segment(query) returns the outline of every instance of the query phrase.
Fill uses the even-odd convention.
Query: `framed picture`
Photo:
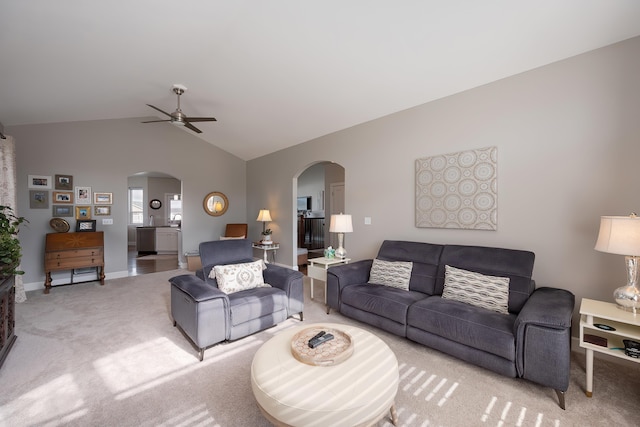
[[[99,216],[107,216],[111,215],[111,206],[94,206],[94,215]]]
[[[28,188],[43,189],[51,189],[52,187],[51,176],[32,175],[28,175]]]
[[[58,190],[67,190],[72,191],[73,189],[73,177],[69,175],[60,175],[56,174],[55,177],[55,189]]]
[[[49,209],[49,191],[45,190],[46,191],[38,190],[29,190],[29,207],[32,209]]]
[[[76,223],[76,232],[92,232],[96,231],[96,220],[78,220]]]
[[[94,194],[94,204],[106,204],[111,205],[112,203],[112,193],[108,193],[96,192]]]
[[[75,187],[76,199],[76,203],[81,204],[90,204],[92,203],[91,194],[91,187]]]
[[[72,206],[64,205],[53,205],[53,211],[52,213],[54,217],[73,217],[74,215],[73,208]]]
[[[53,194],[53,203],[58,203],[73,204],[73,196],[75,194],[71,191],[54,191]]]
[[[91,206],[75,206],[75,219],[79,220],[83,220],[90,219],[91,217]]]

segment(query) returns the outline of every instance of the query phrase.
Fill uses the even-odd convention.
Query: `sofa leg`
[[[305,320],[303,318],[303,312],[301,312],[299,313],[300,321],[301,321]]]
[[[199,361],[202,362],[204,358],[204,350],[205,350],[204,348],[200,348],[198,352]]]
[[[555,389],[557,390],[555,390],[558,397],[559,402],[559,406],[564,410],[566,410],[565,403],[565,393],[566,392]]]

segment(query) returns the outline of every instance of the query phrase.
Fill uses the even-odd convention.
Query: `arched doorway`
[[[128,177],[128,216],[127,227],[128,259],[128,272],[130,276],[175,269],[179,268],[179,257],[182,240],[180,225],[182,216],[182,182],[173,176],[160,172],[139,172]]]
[[[295,218],[293,247],[298,249],[294,253],[294,265],[298,265],[299,270],[306,274],[306,259],[323,256],[324,248],[337,244],[336,237],[329,234],[329,221],[331,214],[342,212],[345,204],[344,195],[345,169],[341,165],[328,161],[319,161],[309,165],[299,172],[293,179],[294,213],[293,217]]]

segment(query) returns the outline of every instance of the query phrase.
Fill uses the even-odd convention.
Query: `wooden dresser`
[[[103,232],[98,232],[50,233],[46,235],[45,254],[45,288],[44,293],[48,294],[51,287],[51,271],[71,270],[71,283],[73,283],[73,269],[92,267],[97,267],[101,285],[104,285],[104,239]]]

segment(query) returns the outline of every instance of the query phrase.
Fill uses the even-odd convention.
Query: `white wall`
[[[52,216],[52,209],[29,209],[27,179],[29,174],[53,176],[57,174],[73,175],[75,186],[91,186],[93,191],[113,193],[112,217],[114,225],[103,225],[98,221],[98,230],[105,231],[106,278],[127,274],[127,199],[128,177],[138,172],[149,171],[163,172],[182,181],[184,214],[182,226],[183,246],[184,251],[196,249],[201,241],[216,239],[222,234],[227,223],[246,222],[246,162],[202,140],[187,130],[167,124],[142,124],[139,119],[109,120],[15,126],[7,127],[7,133],[16,138],[18,182],[18,207],[20,215],[24,216],[31,222],[19,232],[24,254],[22,262],[25,287],[29,289],[43,288],[44,278],[43,262],[45,234],[53,231],[48,224]],[[206,214],[202,206],[204,197],[211,191],[221,191],[229,198],[229,209],[223,216],[215,217]],[[73,228],[76,220],[69,218],[70,223]]]
[[[335,162],[345,167],[346,211],[353,215],[354,234],[349,236],[347,248],[350,257],[357,259],[374,257],[383,239],[400,239],[440,243],[472,244],[532,250],[537,256],[534,274],[539,286],[552,286],[568,289],[576,294],[576,310],[582,296],[610,301],[613,289],[625,282],[623,257],[593,251],[600,215],[625,215],[640,210],[640,195],[635,188],[640,147],[640,39],[635,38],[338,132],[247,162],[248,210],[255,211],[264,206],[276,212],[280,226],[273,238],[280,242],[295,242],[288,222],[293,220],[292,178],[311,163],[324,160]],[[498,231],[483,231],[416,228],[414,224],[414,162],[417,158],[488,146],[498,146]],[[281,243],[280,259],[294,265],[293,245]],[[364,216],[372,217],[372,225],[364,226]]]

